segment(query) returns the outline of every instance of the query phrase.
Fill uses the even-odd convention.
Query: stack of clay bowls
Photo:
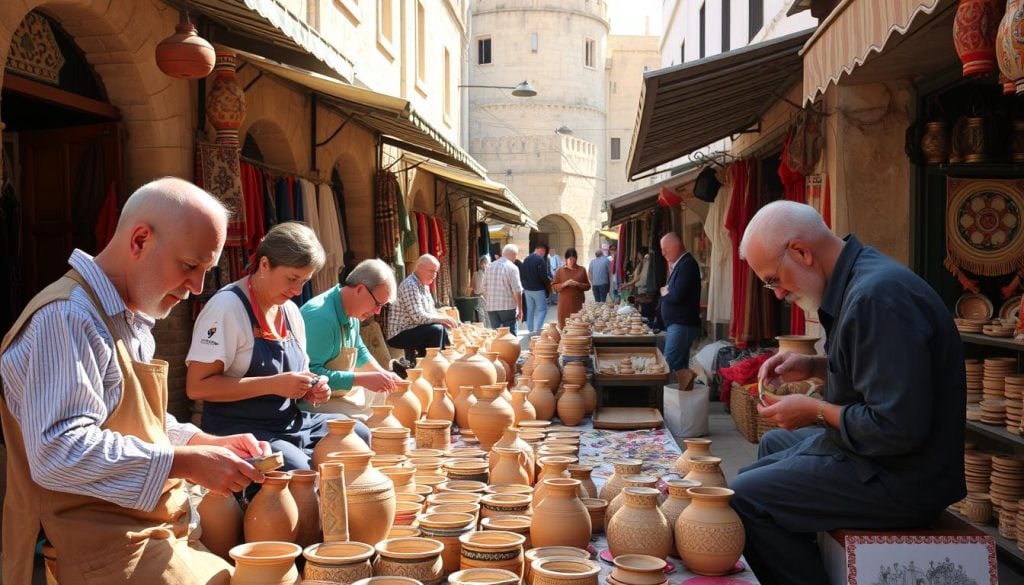
[[[992,469],[990,477],[990,486],[989,493],[994,507],[1001,509],[1003,502],[1015,502],[1024,496],[1024,456],[1016,455],[1001,454],[992,456],[991,461]]]
[[[965,362],[966,378],[967,394],[967,404],[973,404],[979,403],[983,398],[983,364],[981,360],[977,359],[967,359]]]
[[[992,357],[984,359],[982,387],[983,386],[983,399],[1000,399],[1004,398],[1004,389],[1005,377],[1015,373],[1016,365],[1016,358],[1012,357]]]
[[[997,426],[1004,426],[1006,423],[1006,405],[1007,401],[1004,399],[985,399],[980,403],[981,407],[981,422],[985,424]]]
[[[967,490],[970,493],[987,494],[990,486],[992,467],[992,455],[975,450],[965,451],[964,461]]]

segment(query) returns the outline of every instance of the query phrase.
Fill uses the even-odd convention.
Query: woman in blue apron
[[[302,411],[298,402],[303,399],[316,407],[330,398],[327,380],[310,372],[305,345],[305,326],[297,306],[291,299],[324,263],[324,252],[311,229],[297,222],[286,222],[271,229],[260,243],[250,275],[219,290],[205,306],[196,321],[189,355],[186,388],[190,399],[204,401],[200,426],[205,432],[220,435],[248,432],[270,443],[273,450],[284,455],[284,469],[309,469],[312,451],[318,441],[326,435],[326,421],[346,416]],[[355,432],[368,443],[370,431],[361,423],[357,423]]]

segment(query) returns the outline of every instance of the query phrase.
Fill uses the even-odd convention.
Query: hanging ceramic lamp
[[[996,67],[996,35],[1003,14],[1004,2],[997,0],[960,0],[954,20],[953,31],[954,46],[963,65],[963,73],[965,77],[983,76],[992,73]]]
[[[176,28],[175,34],[161,41],[156,47],[155,56],[157,66],[163,73],[169,76],[182,79],[198,79],[208,76],[213,70],[216,58],[213,46],[197,34],[196,28],[189,19],[187,12],[182,12],[181,19]]]

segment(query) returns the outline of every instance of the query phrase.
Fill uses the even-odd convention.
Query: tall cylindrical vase
[[[344,474],[345,467],[343,463],[333,462],[320,464],[320,506],[321,520],[324,542],[340,542],[349,540],[347,504]]]

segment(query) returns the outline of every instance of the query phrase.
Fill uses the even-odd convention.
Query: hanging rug
[[[946,267],[953,271],[960,269],[987,276],[997,276],[1013,272],[1024,267],[1024,238],[1022,234],[1021,215],[1024,208],[1024,180],[966,179],[949,177],[947,182],[946,235],[947,244]]]

